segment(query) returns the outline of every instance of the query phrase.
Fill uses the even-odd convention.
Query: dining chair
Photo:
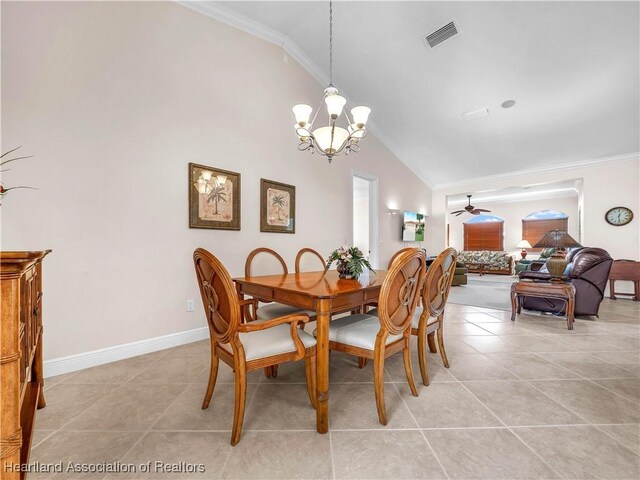
[[[231,445],[236,445],[240,439],[245,409],[248,371],[269,367],[287,361],[296,361],[304,358],[307,389],[311,404],[315,409],[316,349],[316,339],[297,327],[309,320],[308,314],[300,313],[287,315],[260,322],[242,323],[241,307],[257,301],[253,299],[240,300],[230,275],[223,265],[214,255],[202,248],[197,248],[193,255],[196,274],[210,333],[211,353],[210,374],[202,409],[208,408],[216,383],[219,362],[220,358],[233,369],[235,377],[235,402],[231,441]]]
[[[284,275],[288,274],[288,268],[284,260],[278,253],[271,249],[265,247],[261,247],[253,250],[248,256],[245,263],[245,277],[250,277],[253,275],[259,275],[276,274],[280,273]],[[257,308],[252,316],[251,320],[267,320],[285,315],[301,312],[307,313],[311,316],[315,316],[315,312],[303,310],[299,308],[258,298],[259,302],[265,304]],[[259,261],[263,261],[257,267],[256,265]],[[279,269],[279,272],[274,272],[274,269]]]
[[[325,260],[320,253],[313,249],[306,247],[299,250],[296,256],[295,261],[295,273],[301,273],[302,269],[303,257],[313,257],[314,267],[317,263],[317,268],[311,271],[317,271],[326,270],[326,265]]]
[[[441,252],[428,269],[421,295],[423,307],[417,307],[412,319],[412,333],[418,337],[418,352],[419,362],[423,385],[429,385],[429,380],[426,351],[428,347],[432,353],[437,353],[439,349],[444,366],[449,369],[449,363],[444,344],[443,327],[445,309],[454,274],[457,257],[457,251],[450,247]],[[367,313],[377,316],[378,310],[374,309]],[[438,349],[436,345],[436,336],[437,337]]]
[[[418,249],[401,253],[387,272],[382,284],[379,297],[378,317],[366,314],[354,314],[334,320],[329,325],[329,348],[362,358],[373,359],[373,376],[377,410],[380,423],[385,426],[387,422],[384,394],[384,360],[390,356],[402,350],[406,376],[413,396],[418,395],[412,373],[410,349],[411,323],[425,275],[426,266],[424,253]]]

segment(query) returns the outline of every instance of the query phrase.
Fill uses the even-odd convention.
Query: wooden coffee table
[[[485,273],[484,268],[489,264],[485,262],[465,262],[465,264],[468,268],[473,269],[478,271],[479,276],[483,276]]]
[[[512,284],[511,291],[511,295],[512,313],[511,320],[515,322],[516,313],[520,314],[522,303],[521,297],[557,298],[566,301],[566,314],[568,330],[573,330],[575,302],[575,286],[569,282],[537,282],[529,280],[520,280]]]

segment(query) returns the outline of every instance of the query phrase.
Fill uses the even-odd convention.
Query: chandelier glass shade
[[[343,153],[358,152],[360,148],[359,141],[367,135],[366,125],[371,109],[365,106],[357,106],[351,109],[351,118],[344,108],[347,101],[332,84],[332,46],[333,42],[332,27],[333,20],[332,11],[332,3],[330,0],[329,33],[329,51],[330,81],[329,85],[324,91],[323,99],[312,118],[313,108],[305,104],[298,104],[292,108],[296,121],[294,128],[299,139],[298,150],[316,152],[327,157],[330,163],[333,157]],[[322,107],[322,101],[325,105],[328,118],[327,124],[314,128],[319,113]],[[337,125],[344,113],[343,126]]]

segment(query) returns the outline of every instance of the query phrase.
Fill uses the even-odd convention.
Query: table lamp
[[[534,246],[534,248],[554,248],[555,252],[550,257],[545,264],[553,282],[561,282],[563,274],[566,268],[567,264],[565,257],[565,249],[569,248],[580,247],[582,246],[566,232],[562,231],[558,229],[554,229],[547,232]]]
[[[525,259],[528,253],[526,249],[528,248],[532,248],[531,244],[526,240],[523,239],[518,243],[516,247],[518,248],[522,248],[521,255],[521,260],[525,260]]]

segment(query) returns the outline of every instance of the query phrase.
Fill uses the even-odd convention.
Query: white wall
[[[323,157],[297,152],[291,106],[302,101],[316,104],[324,88],[277,47],[171,2],[2,2],[2,150],[19,145],[35,158],[17,163],[2,179],[6,185],[21,183],[38,187],[38,191],[11,191],[2,204],[2,249],[54,249],[44,264],[45,360],[205,326],[191,259],[194,248],[203,246],[221,258],[234,277],[242,274],[245,256],[254,248],[267,245],[281,252],[292,269],[295,252],[305,245],[327,254],[332,248],[351,242],[351,169],[379,177],[380,264],[384,266],[393,252],[403,246],[397,226],[386,212],[390,201],[407,210],[425,211],[431,202],[431,191],[372,135],[368,136],[359,154],[336,158],[330,166]],[[188,229],[187,162],[196,162],[242,173],[242,231]],[[259,181],[262,177],[297,185],[297,234],[259,233]],[[196,313],[185,313],[185,300],[196,299]]]
[[[432,200],[432,215],[430,219],[431,233],[429,240],[430,249],[437,252],[445,246],[447,213],[446,196],[555,181],[582,179],[582,189],[577,200],[582,206],[582,245],[605,248],[614,259],[625,259],[640,260],[640,159],[635,155],[628,155],[629,159],[547,171],[508,175],[500,177],[483,179],[467,183],[434,188]],[[611,226],[605,220],[605,212],[616,206],[627,206],[633,210],[635,217],[630,224],[620,227]],[[631,292],[632,285],[628,282],[620,282],[621,291]],[[552,206],[548,208],[561,210]],[[554,205],[550,200],[549,205]]]
[[[522,219],[529,214],[542,210],[555,210],[568,214],[568,232],[573,238],[578,239],[578,194],[570,197],[563,197],[537,200],[533,201],[487,202],[474,202],[477,207],[491,210],[490,215],[495,215],[504,219],[504,249],[514,255],[516,259],[520,259],[520,249],[515,247],[522,239]],[[467,213],[460,216],[447,215],[450,226],[450,245],[458,250],[464,250],[464,234],[463,223],[471,218]],[[536,255],[531,254],[526,258],[535,258]],[[454,209],[450,208],[446,211]]]

